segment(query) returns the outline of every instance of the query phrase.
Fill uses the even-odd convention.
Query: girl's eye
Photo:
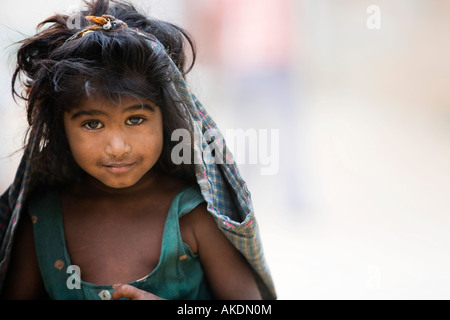
[[[86,129],[91,130],[98,130],[104,127],[103,125],[100,121],[92,120],[87,122],[83,125]]]
[[[127,125],[134,126],[140,125],[144,120],[144,118],[140,117],[131,117],[127,119],[126,122]]]

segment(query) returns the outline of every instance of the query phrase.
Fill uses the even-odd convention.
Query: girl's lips
[[[124,173],[130,170],[136,164],[134,163],[129,164],[127,163],[118,163],[116,164],[109,164],[103,165],[107,170],[113,173]]]

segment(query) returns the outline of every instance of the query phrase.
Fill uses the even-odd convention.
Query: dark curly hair
[[[196,55],[195,47],[192,39],[185,30],[173,24],[144,16],[131,3],[113,0],[83,1],[87,7],[74,15],[56,14],[46,19],[37,26],[38,33],[19,42],[20,46],[17,55],[17,65],[12,78],[12,91],[14,98],[18,97],[26,101],[29,130],[25,139],[25,150],[31,158],[31,171],[46,181],[57,184],[67,183],[79,176],[80,169],[71,155],[63,124],[63,114],[78,105],[81,101],[92,94],[99,95],[116,102],[123,96],[130,96],[150,100],[161,108],[163,116],[164,145],[162,154],[156,166],[164,172],[193,180],[193,169],[188,166],[182,167],[174,165],[170,157],[172,147],[171,134],[175,129],[183,128],[189,130],[190,125],[179,109],[169,75],[171,63],[168,57],[170,57],[184,77],[193,68]],[[105,14],[110,15],[126,23],[129,27],[118,30],[97,30],[87,36],[67,40],[89,25],[86,16],[101,16]],[[148,40],[155,38],[164,46],[166,53],[154,51],[148,44]],[[187,65],[186,46],[191,50],[191,64]],[[73,28],[73,19],[79,22],[78,28]],[[18,92],[20,86],[25,90]]]

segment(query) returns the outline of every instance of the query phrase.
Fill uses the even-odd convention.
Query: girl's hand
[[[122,298],[127,298],[131,300],[165,300],[153,294],[139,289],[133,286],[126,284],[115,284],[114,286],[113,284],[114,291],[112,292],[112,296],[113,300],[118,300]]]

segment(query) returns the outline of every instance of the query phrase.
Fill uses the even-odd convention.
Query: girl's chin
[[[99,176],[95,176],[91,175],[92,179],[93,186],[104,191],[108,191],[115,192],[119,191],[132,190],[136,188],[144,187],[153,181],[152,177],[154,177],[153,170],[149,170],[141,175],[125,176],[127,175],[119,175],[111,177],[111,175],[104,176],[104,175]]]

